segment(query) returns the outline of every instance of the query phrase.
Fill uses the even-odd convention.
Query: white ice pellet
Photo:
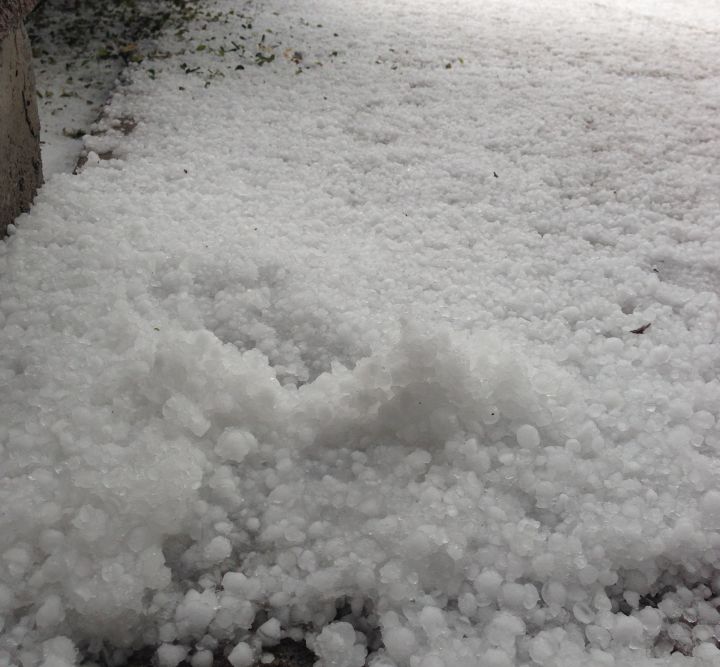
[[[529,647],[529,654],[534,663],[544,666],[550,664],[556,652],[556,648],[553,642],[545,635],[547,633],[541,633],[531,640]]]
[[[197,404],[186,397],[181,395],[174,395],[166,401],[162,411],[164,416],[167,420],[175,422],[186,428],[196,436],[201,437],[207,432],[211,425],[209,421]]]
[[[595,613],[587,603],[583,602],[578,602],[573,605],[572,611],[575,618],[580,624],[589,624],[595,619]]]
[[[458,608],[461,613],[467,616],[471,616],[477,609],[477,602],[475,596],[471,593],[463,593],[458,599]]]
[[[36,664],[40,667],[73,667],[77,664],[75,662],[71,662],[61,657],[53,655],[47,656],[39,663],[34,663],[31,657],[24,653],[23,658],[23,664]],[[9,667],[11,663],[7,663]]]
[[[258,628],[258,637],[261,639],[263,646],[274,646],[279,642],[282,636],[282,631],[280,621],[275,618],[271,618]]]
[[[501,592],[501,597],[504,605],[514,609],[518,609],[522,607],[525,599],[525,590],[524,585],[517,583],[506,583],[502,585]]]
[[[687,425],[681,424],[683,425],[678,425],[669,430],[667,436],[669,445],[679,449],[686,448],[693,438],[694,434],[692,430]]]
[[[668,409],[668,415],[675,420],[686,420],[693,415],[693,406],[690,400],[676,399],[670,402]]]
[[[186,658],[188,652],[188,648],[181,645],[165,643],[159,646],[156,652],[157,659],[159,667],[175,667]]]
[[[14,577],[21,577],[25,572],[29,566],[31,561],[30,555],[26,549],[20,546],[16,547],[13,547],[7,550],[2,554],[2,558],[5,562],[9,573]]]
[[[223,536],[215,536],[206,546],[203,552],[204,557],[211,563],[218,563],[228,558],[232,553],[232,546],[229,540]]]
[[[259,445],[254,435],[248,431],[237,429],[226,429],[221,435],[218,440],[215,450],[219,457],[223,459],[239,463],[243,461],[248,455],[258,450]]]
[[[383,638],[385,647],[389,655],[400,665],[406,665],[411,655],[415,652],[417,645],[417,641],[415,635],[410,629],[402,627],[394,627],[383,630]]]
[[[63,636],[57,636],[42,642],[42,649],[43,655],[46,659],[53,658],[57,658],[70,665],[74,665],[77,657],[77,650],[74,643],[70,638]]]
[[[178,636],[177,628],[175,624],[170,622],[160,624],[158,631],[158,637],[161,642],[166,643],[172,643]]]
[[[434,654],[431,653],[423,657],[419,664],[419,667],[447,667],[445,662],[440,655]]]
[[[701,410],[694,413],[690,419],[691,426],[696,430],[698,430],[702,432],[710,430],[716,423],[716,417],[711,413],[705,410]]]
[[[640,620],[632,616],[626,616],[622,614],[615,615],[615,623],[611,631],[612,636],[615,641],[621,645],[627,646],[631,648],[640,648],[643,643],[643,626]]]
[[[720,490],[711,489],[702,496],[700,503],[700,507],[702,514],[702,520],[704,527],[713,529],[720,528]]]
[[[233,667],[251,667],[255,661],[255,652],[249,644],[241,641],[235,645],[235,646],[227,657],[227,659]]]
[[[578,570],[578,578],[584,586],[589,586],[596,582],[599,574],[597,568],[591,565],[586,565],[588,566],[583,567]]]
[[[447,628],[445,617],[441,609],[435,607],[427,606],[421,611],[419,619],[421,626],[429,638],[433,639],[444,633]]]
[[[533,425],[526,424],[519,427],[516,431],[516,439],[519,446],[526,449],[533,449],[538,447],[540,443],[540,436],[537,430]]]
[[[515,638],[520,635],[524,634],[526,625],[519,616],[508,612],[502,611],[493,615],[492,619],[486,628],[487,639],[492,645],[500,647],[506,650],[515,646]]]
[[[251,586],[251,582],[246,575],[240,572],[228,572],[223,575],[222,584],[223,589],[229,592],[240,595],[246,595]]]
[[[99,166],[101,162],[99,155],[94,151],[90,150],[86,156],[86,160],[82,167],[83,170],[87,169],[87,168]]]
[[[561,582],[555,581],[550,581],[543,587],[542,596],[546,603],[561,606],[564,604],[567,596],[567,592],[565,587]]]
[[[702,667],[715,667],[720,664],[720,648],[713,642],[705,642],[696,646],[693,650],[693,655],[692,656],[704,662],[701,663]]]
[[[514,660],[503,650],[495,648],[490,648],[482,654],[480,664],[484,667],[513,667]]]
[[[649,358],[650,363],[654,365],[662,364],[668,361],[671,355],[671,349],[666,345],[659,345],[654,348],[650,351]]]
[[[615,667],[617,663],[613,654],[598,648],[591,648],[589,651],[589,658],[593,667]]]
[[[692,645],[692,636],[689,627],[684,623],[673,623],[667,628],[668,637],[675,642],[681,645]]]
[[[351,624],[344,622],[336,622],[326,625],[314,641],[314,650],[322,662],[323,667],[362,667],[365,663],[366,650],[364,646],[356,643],[356,632]]]
[[[585,634],[591,645],[605,650],[610,644],[612,638],[610,631],[605,628],[595,624],[585,625]]]
[[[638,609],[640,600],[640,594],[634,591],[626,591],[622,594],[624,599],[630,607],[634,609]]]
[[[203,633],[215,615],[218,604],[215,593],[211,590],[206,590],[201,593],[194,590],[191,590],[186,593],[184,600],[177,607],[175,615],[177,625],[190,635],[199,635]]]
[[[660,633],[663,623],[663,618],[659,610],[650,607],[645,607],[634,614],[642,624],[646,633],[652,637],[656,636]]]
[[[522,603],[523,608],[528,611],[534,609],[540,599],[540,596],[536,587],[532,584],[525,584],[523,588],[524,588],[524,595]]]
[[[35,617],[36,623],[39,628],[46,629],[53,627],[61,622],[65,617],[65,612],[60,597],[56,595],[49,595],[37,612]]]
[[[192,655],[190,662],[192,667],[212,667],[214,660],[212,651],[208,650],[199,650]],[[235,667],[242,667],[240,666],[234,666]]]
[[[249,629],[252,625],[255,619],[256,609],[252,603],[248,601],[243,600],[237,602],[233,609],[232,619],[234,624],[243,629]]]
[[[699,600],[696,604],[698,619],[703,623],[716,625],[720,623],[720,611],[714,606],[703,600]]]
[[[477,592],[477,604],[480,606],[486,606],[496,599],[503,581],[502,576],[494,570],[483,570],[475,579],[473,583],[474,587]]]
[[[65,540],[65,535],[60,531],[53,529],[44,529],[40,535],[39,544],[40,548],[47,553],[51,553],[61,547]]]

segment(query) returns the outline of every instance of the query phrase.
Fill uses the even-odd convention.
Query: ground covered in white
[[[99,130],[95,124],[113,89],[125,81],[125,68],[128,63],[137,63],[147,58],[160,56],[155,38],[159,30],[174,31],[182,38],[185,23],[196,15],[199,0],[60,0],[40,0],[26,22],[33,48],[33,61],[41,126],[41,142],[44,178],[48,180],[56,173],[70,173],[83,158],[83,136]],[[129,118],[119,124],[127,131]]]
[[[161,666],[251,665],[285,637],[306,642],[323,667],[712,667],[720,665],[720,264],[720,11],[712,0],[604,1],[269,0],[261,3],[211,0],[182,34],[168,32],[158,46],[170,55],[137,64],[105,113],[103,136],[85,138],[89,159],[79,176],[55,175],[0,252],[0,436],[3,478],[0,487],[0,665],[64,667],[77,661],[121,666],[136,649],[152,647]],[[118,127],[124,117],[137,124],[127,137]]]

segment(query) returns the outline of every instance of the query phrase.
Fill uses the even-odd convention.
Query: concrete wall
[[[22,23],[0,38],[0,237],[5,235],[7,227],[19,213],[28,209],[37,189],[42,184],[42,173],[40,147],[40,130],[34,79],[32,68],[32,55],[29,40]]]
[[[37,0],[0,0],[0,39],[5,37],[19,26],[27,15],[34,7],[37,3]]]

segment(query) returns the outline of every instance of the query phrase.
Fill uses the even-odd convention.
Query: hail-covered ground
[[[157,53],[155,38],[159,30],[180,30],[201,6],[198,0],[82,0],[40,0],[26,22],[32,45],[34,74],[40,120],[43,173],[46,180],[56,173],[73,171],[83,148],[83,136],[90,133],[113,88],[125,80],[124,65],[138,62]]]
[[[716,667],[720,662],[720,10],[712,0],[551,0],[362,0],[269,0],[259,3],[206,0],[191,23],[160,38],[153,56],[131,66],[130,83],[118,89],[95,136],[86,137],[87,162],[79,175],[53,175],[0,253],[0,613],[0,665],[66,667],[76,662],[120,666],[138,649],[153,649],[160,667],[255,664],[286,639],[307,643],[322,667]]]

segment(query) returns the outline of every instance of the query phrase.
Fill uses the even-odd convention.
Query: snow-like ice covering
[[[62,667],[101,655],[106,664],[120,664],[136,648],[155,646],[158,665],[208,667],[222,653],[234,667],[245,667],[286,638],[306,641],[322,667],[577,667],[711,667],[720,664],[719,208],[720,11],[715,2],[455,1],[386,0],[238,3],[213,1],[185,35],[164,37],[167,59],[139,64],[108,110],[106,135],[86,138],[90,158],[80,176],[56,175],[0,251],[0,438],[3,478],[0,488],[0,665]],[[138,122],[127,138],[112,127],[123,116]],[[110,149],[116,160],[92,159]]]

